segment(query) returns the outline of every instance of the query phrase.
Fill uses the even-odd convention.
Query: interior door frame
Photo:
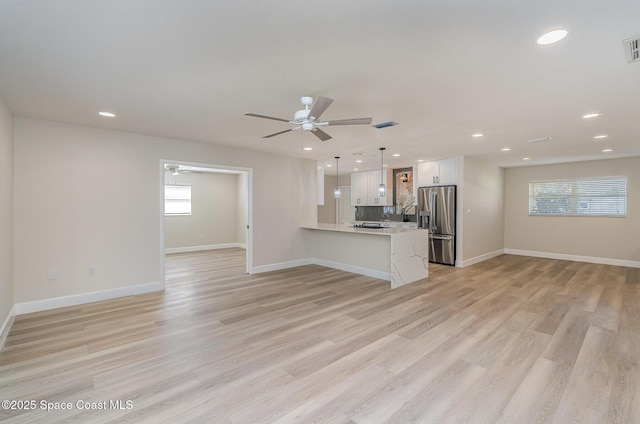
[[[164,202],[165,165],[169,164],[208,168],[224,171],[230,171],[238,173],[245,173],[246,177],[247,209],[246,257],[246,274],[253,274],[253,172],[253,168],[237,167],[231,166],[173,160],[161,159],[159,166],[159,180],[160,228],[160,282],[164,290],[165,286],[165,225]]]

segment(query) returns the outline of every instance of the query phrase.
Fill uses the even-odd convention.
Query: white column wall
[[[13,313],[14,297],[13,276],[14,272],[13,257],[13,168],[13,117],[2,98],[0,98],[0,348],[2,345],[4,336],[8,331]]]

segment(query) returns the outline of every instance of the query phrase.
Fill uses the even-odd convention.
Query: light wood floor
[[[640,269],[504,255],[464,269],[431,265],[429,279],[390,291],[388,282],[313,265],[252,276],[244,275],[244,251],[231,249],[167,256],[167,291],[17,317],[0,356],[0,399],[37,401],[38,408],[30,411],[0,411],[0,420],[29,423],[88,422],[330,423],[640,423]],[[76,401],[96,402],[95,406],[120,399],[123,409],[79,410]],[[46,412],[40,409],[40,402],[72,402],[72,409]]]

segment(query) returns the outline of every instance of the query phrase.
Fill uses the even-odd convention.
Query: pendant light
[[[338,164],[340,157],[337,156],[335,157],[336,161],[336,185],[334,189],[334,199],[340,199],[341,195],[339,184],[339,164]]]
[[[381,152],[381,159],[380,182],[381,180],[378,190],[378,196],[381,197],[385,197],[386,193],[386,188],[384,182],[384,153],[385,147],[378,148]]]

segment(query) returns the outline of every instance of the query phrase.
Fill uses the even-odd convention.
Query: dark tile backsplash
[[[394,207],[390,206],[356,206],[355,219],[357,221],[386,221],[386,220],[403,222],[416,222],[416,214],[408,214],[404,215],[394,213]]]

